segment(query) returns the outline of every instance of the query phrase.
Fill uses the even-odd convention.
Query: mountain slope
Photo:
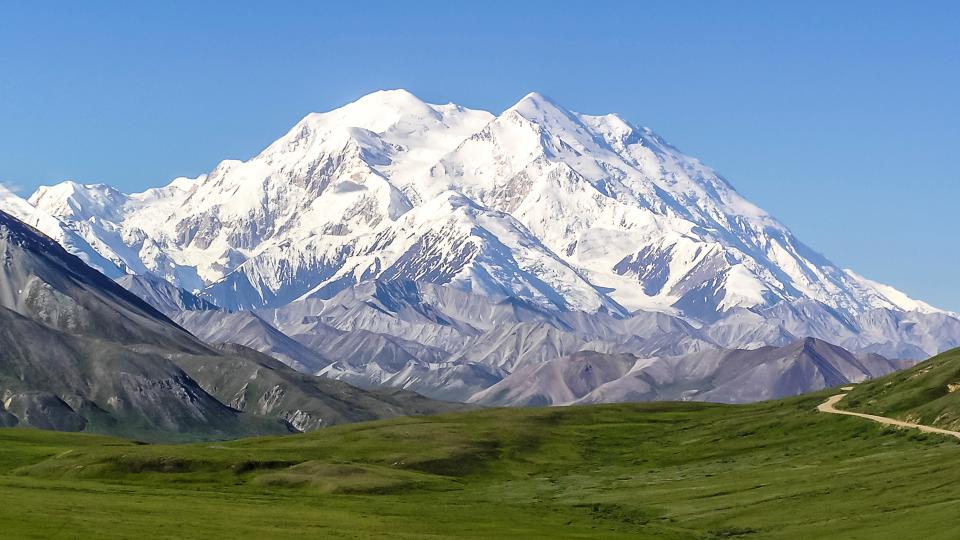
[[[205,349],[201,344],[155,309],[140,299],[64,250],[59,244],[5,213],[0,212],[0,257],[4,262],[0,272],[0,305],[51,327],[65,332],[100,338],[128,345],[148,343],[176,350],[199,351]]]
[[[114,280],[121,286],[149,304],[168,317],[173,318],[182,311],[206,311],[220,309],[216,305],[181,288],[177,287],[162,279],[149,275],[142,275],[126,274]]]
[[[814,299],[851,314],[870,307],[909,309],[914,305],[910,300],[897,305],[892,294],[879,294],[868,281],[853,278],[795,239],[786,227],[739,195],[721,176],[671,146],[649,130],[636,127],[614,115],[590,116],[572,113],[541,95],[532,92],[446,156],[431,172],[437,184],[452,183],[482,205],[511,213],[556,253],[564,253],[573,265],[584,269],[596,286],[613,288],[613,297],[631,309],[675,309],[688,316],[707,320],[733,307],[768,306],[784,300]]]
[[[0,211],[0,320],[0,392],[3,424],[20,424],[50,429],[77,430],[124,434],[150,439],[213,439],[320,427],[341,422],[451,409],[457,406],[430,401],[411,393],[391,391],[374,393],[300,373],[248,349],[212,349],[153,308],[67,252],[54,241]],[[307,354],[313,354],[295,342],[280,335]],[[187,313],[206,314],[220,312],[207,310]]]
[[[909,369],[859,385],[852,390],[840,405],[840,408],[897,418],[913,422],[954,430],[960,427],[960,349],[954,349],[917,364]]]
[[[487,405],[502,406],[542,406],[574,403],[605,383],[617,380],[627,374],[636,363],[638,358],[630,354],[612,355],[589,351],[582,351],[571,355],[534,364],[527,364],[492,386],[479,392],[471,397],[471,401]]]
[[[791,396],[888,374],[905,366],[904,362],[892,361],[874,354],[856,355],[843,349],[815,339],[806,339],[781,347],[766,347],[754,350],[711,350],[683,356],[642,359],[630,354],[615,355],[584,351],[568,356],[521,367],[496,384],[474,395],[470,401],[488,405],[558,405],[576,403],[602,403],[628,401],[691,400],[730,403],[744,403]]]
[[[83,237],[58,219],[34,206],[13,193],[0,183],[0,210],[40,231],[47,236],[55,240],[69,252],[89,265],[112,278],[122,274],[122,268],[102,256],[99,250],[90,245]]]
[[[264,433],[282,433],[290,431],[283,423],[240,414],[208,394],[176,364],[160,355],[133,351],[112,343],[62,333],[0,307],[0,390],[4,409],[15,418],[15,424],[46,429],[109,433],[155,440],[167,437],[220,439]]]
[[[218,310],[187,310],[175,315],[175,321],[200,339],[208,343],[235,343],[268,354],[287,365],[297,370],[309,373],[316,373],[332,362],[273,327],[251,312],[226,312]]]
[[[222,344],[216,347],[222,354],[203,357],[192,355],[175,355],[174,360],[192,377],[219,399],[234,408],[251,414],[268,418],[280,418],[296,430],[308,431],[338,424],[404,416],[463,410],[464,405],[435,401],[409,391],[390,389],[364,390],[343,382],[296,372],[277,360],[241,345]]]

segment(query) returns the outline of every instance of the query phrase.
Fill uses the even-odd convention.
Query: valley
[[[582,406],[553,409],[502,409],[340,426],[308,434],[185,445],[140,445],[117,439],[19,429],[0,430],[0,495],[13,503],[0,508],[6,533],[19,537],[86,536],[121,539],[149,529],[159,536],[199,538],[225,534],[238,538],[273,536],[302,537],[503,537],[755,538],[759,539],[952,537],[955,528],[950,508],[960,500],[960,467],[956,466],[960,444],[952,438],[883,426],[863,419],[820,413],[815,408],[832,394],[828,391],[785,400],[738,406],[689,403],[662,403]]]

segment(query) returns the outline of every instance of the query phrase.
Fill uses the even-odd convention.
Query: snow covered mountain
[[[840,267],[800,242],[783,224],[742,197],[722,176],[652,133],[615,115],[593,116],[573,112],[534,92],[498,115],[454,105],[426,104],[405,90],[379,91],[330,112],[310,114],[251,160],[225,160],[207,174],[129,195],[108,186],[66,182],[38,189],[27,201],[0,192],[0,207],[32,224],[98,269],[122,283],[201,338],[247,345],[297,368],[368,387],[388,385],[461,401],[519,373],[553,373],[539,368],[585,350],[608,355],[612,366],[628,365],[629,358],[722,356],[728,350],[784,347],[812,336],[860,354],[875,353],[890,358],[920,359],[960,344],[960,318]],[[750,388],[742,395],[763,395],[770,388]]]
[[[482,295],[520,298],[551,309],[625,313],[638,309],[662,311],[709,323],[734,308],[766,308],[785,301],[813,300],[849,318],[871,309],[937,311],[892,289],[844,271],[797,240],[784,225],[743,198],[716,172],[677,150],[648,129],[638,127],[615,115],[593,116],[574,113],[533,92],[498,116],[454,105],[428,105],[404,90],[376,92],[334,111],[310,115],[248,162],[226,161],[197,179],[177,179],[167,186],[128,196],[107,186],[66,183],[41,188],[29,198],[32,206],[60,220],[107,260],[132,273],[151,272],[229,309],[278,307],[307,294],[325,298],[364,280],[400,278],[442,284]]]
[[[118,277],[124,274],[120,267],[105,258],[79,234],[58,219],[47,213],[34,207],[27,201],[21,198],[0,184],[0,210],[31,226],[57,242],[69,252],[109,277]]]

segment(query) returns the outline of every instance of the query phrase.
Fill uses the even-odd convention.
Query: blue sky
[[[296,3],[132,3],[7,3],[0,18],[0,180],[28,195],[36,186],[70,178],[86,183],[106,182],[128,191],[163,184],[176,176],[204,173],[223,158],[250,158],[308,112],[332,109],[376,89],[404,87],[430,102],[452,102],[499,112],[533,89],[572,109],[588,113],[616,112],[655,130],[680,148],[719,170],[746,196],[785,222],[800,238],[838,263],[940,306],[960,311],[959,168],[954,164],[960,144],[960,2],[737,2],[578,3],[513,1],[473,3],[431,2]]]

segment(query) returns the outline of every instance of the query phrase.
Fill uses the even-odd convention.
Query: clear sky
[[[250,158],[308,112],[328,110],[376,89],[404,87],[428,101],[501,111],[534,89],[571,109],[588,113],[617,112],[658,132],[680,148],[719,170],[746,196],[785,222],[800,238],[838,263],[942,307],[960,311],[960,126],[960,2],[796,1],[798,2],[473,2],[305,2],[168,2],[147,6],[148,2],[8,2],[0,14],[0,180],[27,195],[37,186],[71,178],[85,183],[106,182],[128,192],[207,172],[222,158]]]

